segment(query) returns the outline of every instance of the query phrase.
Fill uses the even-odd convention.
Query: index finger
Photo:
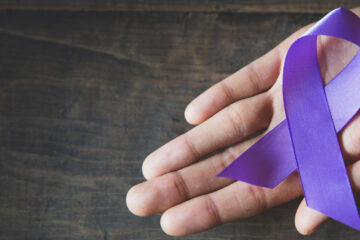
[[[282,60],[291,43],[308,29],[312,25],[309,25],[297,31],[269,52],[246,66],[208,89],[190,103],[185,110],[185,119],[191,124],[199,124],[206,120],[225,107],[236,101],[256,95],[265,91],[272,87],[276,81],[280,73],[281,69]]]

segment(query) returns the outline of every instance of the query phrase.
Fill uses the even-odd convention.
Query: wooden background
[[[182,112],[188,102],[208,87],[266,52],[299,27],[319,19],[323,14],[339,5],[350,8],[360,4],[358,1],[312,0],[287,1],[283,0],[249,0],[241,1],[201,0],[197,1],[185,0],[176,1],[158,0],[149,1],[133,0],[52,1],[46,0],[1,0],[0,8],[0,239],[105,239],[173,239],[160,231],[159,215],[143,218],[135,217],[126,209],[125,198],[127,190],[133,185],[142,181],[141,164],[145,156],[159,146],[190,128],[185,122]],[[359,239],[360,233],[331,220],[312,236],[305,238],[299,235],[294,228],[293,219],[299,199],[266,212],[256,217],[227,224],[204,233],[188,236],[181,239],[343,239]]]

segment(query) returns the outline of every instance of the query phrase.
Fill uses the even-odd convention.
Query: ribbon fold
[[[360,18],[350,11],[343,8],[337,8],[329,13],[292,44],[287,53],[283,68],[283,96],[286,119],[263,137],[222,171],[217,176],[225,177],[264,187],[273,188],[281,182],[294,171],[298,169],[305,198],[308,206],[332,218],[360,231],[360,218],[336,134],[350,121],[360,108],[360,53],[357,53],[350,63],[328,84],[324,87],[322,81],[318,64],[317,51],[317,36],[322,35],[337,37],[352,42],[360,47]]]

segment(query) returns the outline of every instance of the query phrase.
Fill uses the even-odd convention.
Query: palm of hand
[[[221,170],[270,130],[285,119],[282,98],[282,86],[281,66],[288,48],[293,41],[309,28],[308,26],[295,33],[267,54],[210,88],[188,105],[185,114],[187,121],[198,126],[161,147],[146,158],[143,165],[143,172],[147,181],[133,187],[127,194],[127,205],[134,214],[143,216],[165,211],[161,219],[161,224],[164,231],[171,235],[183,235],[206,230],[222,223],[251,216],[267,209],[291,200],[301,195],[302,191],[298,174],[294,173],[273,190],[255,186],[242,182],[215,177]],[[335,38],[319,37],[318,52],[320,68],[325,83],[329,82],[351,59],[357,53],[357,47],[347,42]],[[359,114],[338,134],[339,140],[352,182],[352,186],[360,191],[360,180],[356,180],[356,174],[360,176],[360,161],[356,162],[360,157],[360,116]],[[303,234],[309,233],[326,220],[326,216],[307,207],[304,200],[300,205],[295,218],[296,227]],[[266,128],[265,134],[237,143],[252,134]],[[200,158],[223,147],[227,148],[201,161]],[[360,13],[359,7],[353,11]]]

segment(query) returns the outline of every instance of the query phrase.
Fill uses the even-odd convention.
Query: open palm
[[[292,35],[268,53],[212,87],[191,102],[184,113],[188,122],[197,126],[166,144],[149,155],[145,160],[143,166],[143,173],[147,181],[139,184],[130,189],[127,196],[127,206],[134,214],[144,216],[162,212],[161,225],[164,231],[171,235],[183,235],[203,231],[217,225],[237,219],[249,217],[302,195],[302,190],[299,178],[296,171],[274,189],[268,189],[229,179],[216,177],[218,173],[265,134],[285,119],[282,97],[282,84],[281,67],[288,49],[292,42],[311,26],[307,26]],[[328,83],[351,59],[359,49],[350,43],[335,38],[319,37],[318,52],[320,67],[324,83]],[[360,157],[360,117],[358,114],[338,135],[343,154],[354,189],[360,192],[360,161],[356,162]],[[307,207],[304,200],[300,205],[295,218],[296,227],[302,234],[308,234],[326,220],[326,216]],[[252,138],[248,137],[263,129],[267,130],[260,135]],[[353,12],[360,14],[360,7]],[[214,152],[211,156],[205,157]]]

